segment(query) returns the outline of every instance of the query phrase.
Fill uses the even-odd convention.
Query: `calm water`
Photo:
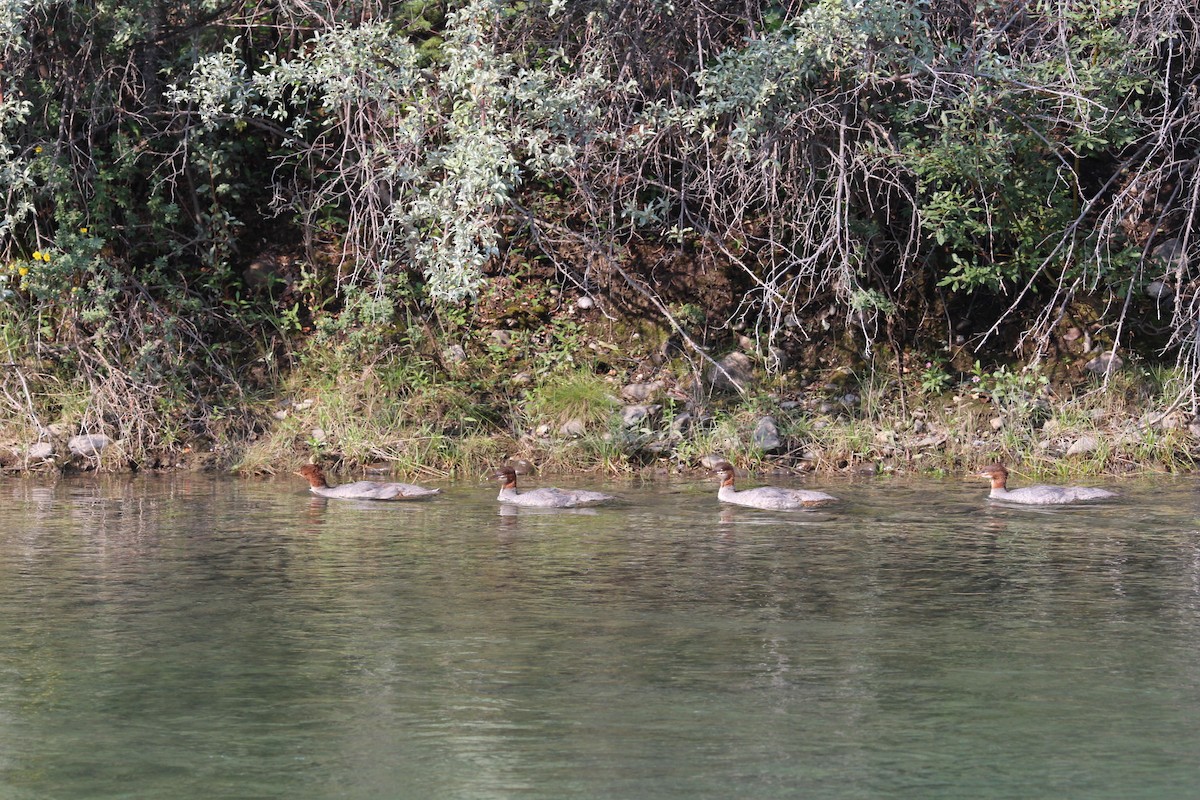
[[[1200,480],[1121,482],[1118,504],[1052,510],[988,507],[982,482],[881,479],[822,485],[851,500],[835,511],[781,514],[718,507],[713,481],[608,485],[629,503],[591,513],[500,511],[491,486],[458,485],[428,504],[375,505],[311,500],[299,480],[223,481],[191,475],[141,478],[0,479],[0,798],[1037,798],[1195,798],[1200,787]]]

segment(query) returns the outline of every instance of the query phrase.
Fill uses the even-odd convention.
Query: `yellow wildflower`
[[[48,253],[43,253],[42,256],[42,260],[47,263],[49,263],[51,259],[50,254]]]
[[[43,150],[44,149],[40,146],[35,146],[34,151],[35,154],[40,154]]]
[[[80,233],[82,234],[86,234],[88,233],[88,229],[87,227],[84,227],[80,228]]]
[[[41,252],[39,251],[34,251],[31,257],[35,260],[40,260],[41,258]]]
[[[29,267],[20,267],[18,270],[18,274],[22,277],[26,276],[29,271]]]

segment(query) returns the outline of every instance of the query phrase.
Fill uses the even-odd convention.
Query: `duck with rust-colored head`
[[[770,510],[792,510],[821,506],[839,501],[836,497],[820,491],[793,489],[770,486],[764,486],[741,491],[735,488],[735,469],[728,461],[721,461],[713,466],[713,470],[722,479],[717,497],[722,502],[749,507]]]
[[[294,473],[308,479],[311,493],[324,498],[381,501],[399,501],[425,499],[440,494],[442,490],[435,488],[428,488],[413,484],[392,482],[359,481],[330,487],[321,467],[315,464],[307,464]]]
[[[517,475],[514,467],[504,466],[496,470],[495,477],[503,482],[497,499],[502,503],[518,506],[548,508],[576,508],[598,505],[617,500],[615,496],[588,490],[564,489],[549,487],[536,489],[524,492],[517,492]]]
[[[996,463],[986,467],[977,474],[991,481],[990,499],[1025,505],[1057,505],[1100,500],[1116,497],[1115,493],[1103,489],[1088,487],[1038,485],[1011,490],[1007,488],[1008,471],[1004,464]]]

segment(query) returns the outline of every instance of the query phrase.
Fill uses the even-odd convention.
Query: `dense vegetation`
[[[691,0],[396,2],[361,0],[302,2],[0,0],[0,362],[0,401],[12,436],[101,431],[122,442],[122,458],[138,465],[169,463],[186,448],[221,451],[230,464],[280,421],[292,446],[358,460],[450,461],[445,444],[575,422],[604,426],[609,393],[589,378],[632,383],[671,358],[698,375],[733,346],[753,356],[776,400],[815,386],[844,392],[825,372],[842,365],[878,396],[936,395],[976,380],[1000,413],[1030,418],[1050,383],[1078,381],[1086,363],[1109,390],[1119,369],[1129,399],[1194,412],[1200,371],[1197,213],[1200,209],[1197,5],[1182,0],[695,2]],[[696,414],[708,383],[679,381],[668,410]],[[603,462],[630,448],[607,435],[587,457]],[[323,412],[295,423],[303,397],[320,389]],[[370,445],[348,441],[353,423]]]

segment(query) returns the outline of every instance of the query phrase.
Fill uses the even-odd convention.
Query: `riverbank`
[[[520,459],[541,472],[685,472],[702,469],[717,454],[747,471],[956,474],[1001,459],[1031,475],[1177,472],[1194,468],[1200,449],[1200,423],[1175,404],[1181,378],[1171,369],[1114,361],[1108,374],[1109,359],[1081,352],[1074,372],[1061,362],[1040,368],[955,369],[970,362],[963,353],[916,362],[900,376],[887,353],[834,365],[830,348],[806,363],[780,366],[742,337],[720,357],[685,346],[667,330],[607,320],[576,303],[558,315],[526,327],[475,327],[448,335],[411,335],[368,359],[360,344],[313,337],[278,381],[223,414],[242,421],[226,435],[188,435],[178,428],[154,441],[124,442],[112,428],[71,417],[66,404],[47,404],[61,413],[54,422],[33,424],[40,411],[9,418],[0,436],[0,466],[6,471],[203,469],[245,474],[288,473],[310,459],[342,473],[378,472],[425,478],[476,475],[496,463]],[[1051,382],[1050,374],[1074,376]]]

